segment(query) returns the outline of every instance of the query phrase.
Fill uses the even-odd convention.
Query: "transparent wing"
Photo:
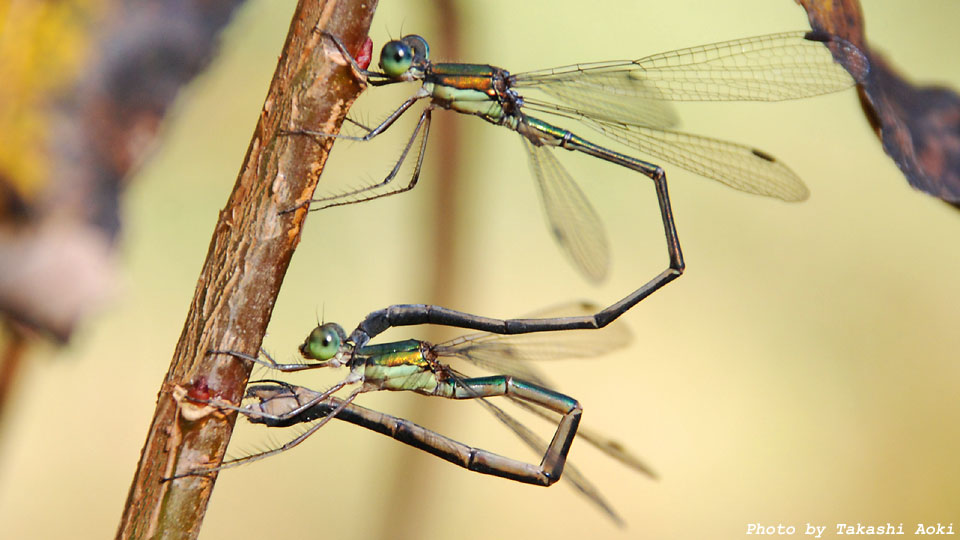
[[[531,169],[535,179],[553,236],[576,267],[592,282],[600,282],[605,276],[609,266],[609,249],[606,236],[600,218],[581,190],[552,153],[552,150],[543,146],[537,147],[525,137],[521,137],[528,155]]]
[[[477,333],[463,336],[433,346],[432,350],[440,357],[455,357],[465,360],[494,373],[509,375],[544,386],[550,386],[545,379],[528,361],[583,358],[593,358],[626,347],[633,339],[627,325],[619,321],[615,321],[600,330],[572,330],[511,335]],[[528,315],[533,318],[588,315],[598,311],[598,307],[592,303],[576,302],[555,307]]]
[[[751,147],[727,141],[675,131],[653,129],[636,125],[584,119],[584,124],[617,141],[690,171],[718,181],[730,187],[744,192],[773,197],[792,202],[805,200],[809,195],[809,191],[801,179],[785,165],[766,153]]]
[[[844,55],[857,57],[864,73],[869,70],[869,62],[860,50],[839,38],[802,32],[789,32],[741,39],[658,54],[632,61],[618,61],[576,65],[515,75],[512,80],[514,87],[538,89],[562,103],[557,104],[535,99],[525,99],[528,108],[579,120],[617,141],[741,191],[793,201],[805,200],[810,192],[796,174],[769,155],[748,146],[664,129],[677,124],[670,108],[658,108],[657,103],[667,101],[775,101],[808,97],[844,89],[854,85],[854,79],[836,62],[824,42],[844,48]]]
[[[824,41],[843,46],[846,54],[859,56],[864,66],[869,64],[864,54],[849,43],[835,37],[805,32],[788,32],[740,39],[666,52],[631,61],[615,61],[573,65],[518,74],[511,77],[512,86],[519,88],[534,87],[577,108],[597,93],[648,100],[691,101],[776,101],[802,98],[838,91],[852,86],[854,81],[844,68],[835,62]]]
[[[673,108],[666,97],[652,99],[647,96],[657,93],[656,88],[649,87],[647,83],[634,77],[627,71],[598,74],[591,78],[594,84],[551,84],[535,88],[550,95],[563,104],[557,104],[524,96],[524,109],[535,109],[576,118],[584,117],[629,123],[658,128],[669,128],[679,124],[679,120]]]
[[[572,485],[584,496],[596,505],[608,515],[619,525],[624,525],[622,520],[600,493],[572,463],[568,460],[564,467],[563,478]],[[548,447],[547,443],[541,439],[538,435],[501,409],[486,399],[477,399],[481,404],[511,430],[529,447],[539,455],[543,455]]]
[[[603,453],[629,467],[653,478],[657,478],[657,473],[641,459],[626,448],[620,442],[580,425],[577,432],[577,438],[585,440]],[[516,405],[552,423],[557,423],[559,415],[535,406],[523,400],[508,396]]]
[[[627,346],[632,339],[628,326],[622,322],[616,321],[599,330],[574,330],[506,336],[497,334],[477,333],[459,337],[444,343],[433,346],[432,350],[440,357],[459,357],[491,371],[513,376],[547,387],[551,387],[533,367],[525,364],[526,360],[544,360],[566,358],[590,358]],[[576,437],[582,438],[609,456],[634,469],[655,478],[655,472],[640,459],[616,441],[581,426]],[[597,312],[597,306],[587,302],[572,302],[529,314],[530,318],[577,316]],[[511,402],[553,423],[558,421],[559,416],[521,400],[511,397]],[[450,370],[454,376],[462,377],[454,371]],[[513,429],[513,425],[505,421]]]

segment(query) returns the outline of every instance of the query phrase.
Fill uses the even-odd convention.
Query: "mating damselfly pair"
[[[300,349],[311,363],[284,365],[268,360],[265,364],[285,372],[321,366],[348,366],[351,374],[328,391],[316,392],[286,383],[262,383],[251,387],[252,407],[227,406],[262,424],[279,425],[312,421],[318,422],[286,446],[234,462],[241,463],[290,448],[334,417],[379,431],[473,470],[542,485],[550,485],[563,474],[566,455],[578,431],[581,406],[576,400],[549,389],[536,373],[522,365],[511,340],[486,334],[439,345],[413,340],[375,345],[367,342],[391,326],[439,324],[498,334],[515,334],[605,327],[634,305],[680,275],[684,265],[663,168],[597,144],[537,116],[548,115],[561,121],[576,121],[622,144],[743,191],[793,201],[806,199],[808,189],[792,171],[765,152],[748,146],[675,131],[676,120],[669,101],[775,101],[820,95],[850,87],[854,81],[832,58],[830,48],[867,62],[854,46],[827,34],[792,32],[742,39],[659,54],[635,60],[594,63],[516,74],[486,64],[431,63],[427,41],[413,34],[386,44],[381,51],[380,72],[361,68],[336,36],[323,35],[360,77],[375,86],[418,81],[423,85],[379,125],[364,129],[363,136],[318,133],[305,126],[292,126],[287,135],[369,141],[387,130],[418,101],[429,100],[393,168],[382,182],[310,202],[315,210],[356,203],[408,191],[416,185],[424,159],[433,111],[440,108],[475,116],[517,132],[521,136],[553,235],[578,269],[595,282],[607,273],[608,246],[598,214],[551,151],[553,147],[580,152],[640,173],[653,182],[666,239],[669,262],[665,270],[609,307],[551,317],[499,320],[427,305],[397,305],[371,313],[349,336],[338,326],[320,325]],[[454,399],[476,399],[544,456],[538,467],[461,444],[405,420],[362,408],[352,403],[360,392],[383,389],[410,391]],[[502,395],[528,407],[536,405],[561,418],[552,442],[544,443],[487,399]],[[463,357],[500,374],[492,377],[471,378],[461,375],[440,359],[449,356]],[[567,476],[613,516],[612,510],[582,478],[567,467]],[[592,356],[611,348],[601,341],[581,355],[559,350],[568,356]],[[396,178],[405,160],[414,160],[410,178]],[[336,398],[332,393],[353,384],[359,385],[345,398]],[[262,363],[256,356],[230,351],[233,356]],[[546,339],[559,342],[567,332],[552,332]],[[594,436],[601,447],[620,448]],[[182,474],[201,474],[209,471],[177,471]],[[625,453],[616,457],[630,462]]]

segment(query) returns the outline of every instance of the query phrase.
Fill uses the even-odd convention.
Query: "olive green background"
[[[560,390],[582,400],[585,425],[615,436],[660,472],[657,482],[631,472],[580,442],[570,456],[628,521],[620,530],[562,481],[548,490],[474,474],[355,426],[334,421],[297,449],[278,457],[220,474],[204,527],[203,538],[584,538],[742,538],[749,523],[768,525],[827,525],[830,538],[837,523],[903,524],[909,536],[919,523],[960,522],[960,391],[960,283],[960,212],[909,188],[863,118],[854,91],[778,104],[688,104],[678,108],[686,130],[759,146],[787,163],[810,185],[811,200],[795,205],[742,194],[666,164],[687,273],[623,317],[636,336],[631,349],[601,358],[545,364]],[[0,536],[7,538],[105,538],[114,534],[161,384],[191,298],[213,225],[235,179],[284,38],[293,1],[251,1],[228,31],[220,60],[183,95],[161,143],[125,199],[122,285],[115,301],[63,350],[36,348],[0,439]],[[605,220],[614,256],[611,277],[601,288],[588,285],[573,271],[549,237],[517,135],[473,119],[439,111],[434,117],[437,130],[458,122],[464,146],[456,178],[439,177],[439,140],[433,140],[420,186],[406,195],[310,215],[264,343],[279,359],[294,359],[296,346],[320,316],[351,328],[365,313],[392,303],[437,301],[431,261],[441,256],[456,288],[442,299],[451,307],[491,316],[516,316],[564,301],[585,298],[608,304],[664,268],[666,258],[653,189],[641,175],[568,153],[560,156]],[[789,0],[717,2],[460,2],[462,50],[456,58],[439,51],[436,18],[422,3],[383,0],[371,29],[376,52],[387,39],[415,31],[434,43],[433,59],[492,63],[517,72],[575,62],[627,58],[716,41],[807,27],[805,13]],[[949,0],[916,3],[888,0],[865,2],[868,38],[911,78],[960,87],[959,3]],[[360,404],[416,420],[465,442],[537,460],[474,404],[386,393],[361,397]],[[380,178],[403,143],[403,127],[370,144],[337,143],[320,190]],[[430,204],[440,183],[456,181],[457,205],[449,209],[459,234],[454,250],[436,246],[439,217]],[[353,114],[377,122],[414,89],[409,87],[368,91]],[[266,447],[278,438],[244,425],[231,453]],[[438,338],[425,328],[389,332],[386,338]],[[331,372],[318,386],[343,375]]]

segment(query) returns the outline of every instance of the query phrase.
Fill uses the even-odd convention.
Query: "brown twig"
[[[220,214],[185,324],[158,398],[158,403],[118,529],[117,538],[173,537],[192,538],[197,537],[216,475],[187,477],[172,481],[162,481],[170,475],[221,463],[236,417],[213,414],[182,399],[183,395],[237,402],[241,399],[252,366],[233,357],[206,354],[210,350],[235,350],[257,354],[282,281],[300,236],[307,207],[280,214],[310,199],[332,143],[301,136],[282,135],[281,130],[303,127],[325,132],[336,132],[362,85],[334,47],[318,30],[337,35],[351,51],[358,51],[365,40],[376,2],[347,0],[300,0],[257,126],[233,192]]]

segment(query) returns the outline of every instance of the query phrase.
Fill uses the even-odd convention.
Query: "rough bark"
[[[120,538],[193,538],[197,537],[216,475],[162,481],[173,474],[217,464],[223,459],[236,415],[225,416],[191,404],[184,396],[239,402],[252,366],[226,355],[207,355],[208,350],[233,350],[257,354],[281,285],[307,215],[306,206],[284,213],[311,198],[333,139],[320,143],[309,137],[284,135],[282,130],[305,128],[325,132],[336,132],[362,85],[329,40],[322,37],[319,29],[338,36],[354,54],[364,43],[376,2],[300,0],[290,30],[253,137],[234,188],[216,226],[185,324],[158,397],[158,402],[116,536]]]

